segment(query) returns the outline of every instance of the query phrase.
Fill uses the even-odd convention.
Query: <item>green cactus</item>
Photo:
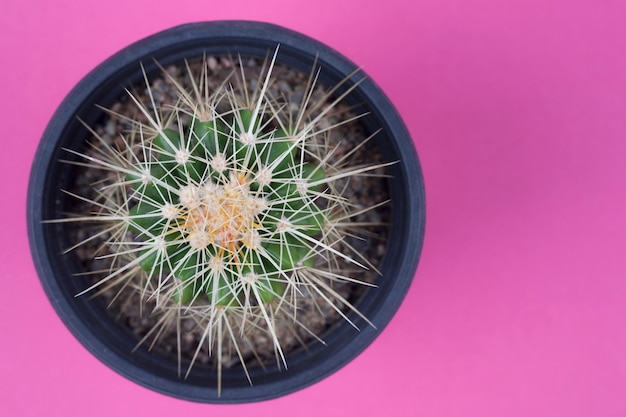
[[[326,212],[317,206],[315,195],[309,191],[310,184],[324,183],[323,168],[314,163],[296,161],[296,146],[274,130],[267,132],[259,128],[261,117],[248,109],[238,109],[228,123],[202,122],[196,118],[179,132],[167,129],[151,140],[150,149],[153,158],[148,171],[129,173],[126,177],[136,204],[130,208],[127,219],[129,228],[145,242],[147,247],[140,256],[142,269],[149,274],[168,272],[181,283],[180,290],[176,295],[182,303],[189,304],[206,297],[217,305],[232,305],[242,298],[243,285],[252,285],[256,304],[267,303],[283,295],[285,284],[280,276],[303,264],[303,260],[311,261],[312,244],[306,240],[298,239],[298,235],[313,236],[321,232],[328,220]],[[238,285],[241,278],[245,284]]]
[[[85,292],[98,287],[127,287],[129,282],[166,317],[193,316],[195,321],[206,329],[203,337],[216,346],[219,376],[222,368],[220,352],[225,338],[231,338],[239,355],[236,333],[245,338],[245,327],[251,323],[267,332],[281,361],[287,366],[275,328],[276,317],[297,311],[297,295],[306,292],[317,295],[348,321],[343,309],[359,312],[333,289],[333,282],[346,282],[369,285],[342,273],[340,262],[375,269],[359,252],[344,244],[344,239],[352,234],[350,220],[366,210],[352,207],[338,182],[354,176],[372,175],[389,164],[349,167],[349,153],[337,162],[331,162],[332,147],[324,144],[325,135],[336,125],[324,125],[327,116],[355,86],[331,100],[332,88],[319,103],[311,101],[315,80],[313,76],[295,117],[284,109],[289,106],[269,93],[276,52],[255,89],[243,91],[235,85],[225,82],[220,90],[209,92],[205,82],[208,71],[205,59],[200,75],[190,73],[192,87],[185,87],[172,78],[179,99],[172,108],[153,108],[131,93],[140,116],[129,120],[133,127],[116,148],[91,129],[103,149],[95,155],[69,150],[86,159],[89,164],[109,171],[114,179],[98,185],[98,213],[59,221],[100,221],[111,267],[105,277]],[[148,83],[148,103],[154,103]],[[348,252],[338,249],[343,243]]]

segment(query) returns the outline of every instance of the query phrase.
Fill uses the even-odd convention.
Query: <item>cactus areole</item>
[[[28,196],[28,225],[32,256],[45,292],[65,325],[90,352],[118,373],[139,384],[165,394],[191,401],[213,403],[238,403],[267,400],[307,387],[337,371],[370,345],[398,310],[415,274],[424,239],[425,202],[423,178],[412,139],[398,113],[380,89],[357,66],[327,46],[305,36],[271,24],[239,21],[220,21],[182,25],[143,39],[106,60],[80,81],[61,104],[44,133],[32,167]],[[177,329],[179,347],[190,322],[200,338],[193,357],[155,349],[114,318],[91,296],[108,292],[115,295],[130,291],[146,303],[145,314],[158,318],[153,335],[169,327]],[[365,188],[375,177],[388,188],[387,219],[383,222],[387,238],[381,262],[375,265],[351,242],[370,231],[370,224],[359,219],[373,207],[361,207],[349,198],[355,192],[367,196],[368,189],[349,189],[353,177]],[[351,150],[342,156],[328,139],[330,130],[349,122],[358,123],[363,132],[363,147],[375,145],[385,162],[367,165],[350,163]],[[232,57],[240,63],[251,57],[264,64],[257,80],[247,80],[233,69],[233,77],[210,91],[208,80],[214,64],[207,57]],[[273,68],[283,65],[310,75],[296,106],[277,95]],[[189,69],[190,86],[183,86],[173,77],[166,81],[174,86],[175,103],[161,107],[147,79],[168,76],[167,67],[174,65]],[[318,333],[305,327],[303,299],[313,299],[313,312],[326,306],[341,319]],[[313,335],[301,348],[286,350],[277,323],[284,321]],[[78,167],[104,173],[93,185],[96,196],[75,195]],[[130,127],[111,144],[95,130],[108,117],[116,117]],[[259,344],[259,333],[275,360],[248,359],[247,347]],[[124,95],[136,108],[135,114],[117,114],[110,107]],[[363,283],[350,274],[353,269],[375,270],[377,279]],[[341,295],[337,285],[362,285],[356,299]],[[337,120],[338,102],[350,109],[349,120]],[[322,101],[316,103],[315,85],[324,86]],[[95,264],[103,270],[98,279],[84,279],[94,273]],[[144,83],[147,93],[141,98],[133,88]],[[79,203],[94,209],[76,213]],[[98,251],[89,249],[94,242],[100,242]],[[76,253],[89,253],[90,262]]]

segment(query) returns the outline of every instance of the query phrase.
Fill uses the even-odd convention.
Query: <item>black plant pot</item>
[[[372,80],[366,79],[345,99],[360,113],[369,113],[361,121],[368,134],[381,129],[375,140],[386,160],[399,162],[390,168],[391,221],[387,252],[380,268],[384,278],[378,281],[378,288],[368,291],[358,303],[357,308],[377,326],[373,328],[356,315],[349,316],[361,330],[357,331],[345,322],[333,326],[323,337],[327,345],[315,344],[306,351],[297,351],[287,357],[288,370],[250,369],[253,387],[240,369],[225,370],[222,377],[223,391],[218,398],[215,372],[192,372],[187,379],[179,377],[177,360],[150,352],[142,347],[132,353],[137,340],[107,315],[90,297],[74,297],[83,289],[73,275],[81,271],[79,262],[73,254],[61,255],[63,249],[71,245],[62,225],[42,222],[48,219],[60,218],[74,202],[60,191],[73,181],[72,167],[59,161],[67,157],[62,148],[78,148],[89,136],[79,119],[94,127],[104,116],[95,105],[108,106],[118,98],[122,87],[141,83],[140,61],[149,75],[158,71],[155,60],[164,66],[204,54],[258,56],[263,58],[280,43],[278,61],[305,72],[310,71],[316,59],[321,71],[320,82],[325,85],[334,86],[358,68],[353,63],[323,44],[295,32],[270,24],[236,21],[220,21],[179,26],[144,39],[124,49],[97,67],[74,88],[58,108],[44,133],[33,164],[28,191],[28,229],[32,255],[42,284],[52,304],[65,324],[80,342],[101,361],[120,374],[146,387],[165,394],[197,402],[228,403],[260,401],[291,393],[323,379],[351,361],[372,342],[392,318],[407,293],[416,270],[423,243],[425,218],[425,202],[423,178],[413,143],[404,124],[393,106]],[[347,88],[364,76],[362,72],[351,77],[343,87]]]

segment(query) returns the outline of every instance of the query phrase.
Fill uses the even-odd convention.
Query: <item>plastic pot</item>
[[[349,315],[361,330],[357,331],[347,323],[341,322],[322,335],[326,345],[314,342],[307,351],[297,351],[287,356],[288,370],[251,368],[252,387],[240,369],[225,370],[222,377],[223,391],[218,398],[216,374],[194,369],[187,379],[179,378],[177,361],[148,351],[144,346],[133,352],[137,340],[111,318],[89,297],[75,297],[84,287],[72,276],[82,270],[76,255],[60,253],[70,244],[65,225],[46,223],[42,220],[58,218],[71,207],[72,200],[60,191],[73,181],[72,167],[59,161],[67,157],[62,148],[78,148],[89,136],[80,119],[93,127],[104,115],[95,105],[108,106],[120,96],[121,88],[141,82],[140,62],[149,74],[158,72],[155,60],[164,66],[207,54],[222,55],[226,54],[264,57],[280,45],[278,61],[305,72],[309,72],[316,59],[321,71],[320,82],[326,85],[335,85],[358,68],[353,63],[330,48],[308,37],[271,24],[237,21],[220,21],[182,25],[159,33],[128,46],[91,71],[69,94],[61,104],[44,132],[33,164],[28,191],[28,229],[32,255],[44,290],[61,319],[78,340],[96,357],[118,373],[137,383],[161,393],[192,401],[214,403],[238,403],[264,400],[284,395],[306,387],[328,376],[345,365],[370,345],[395,314],[408,290],[415,273],[423,242],[425,218],[425,199],[422,173],[411,137],[393,105],[371,79],[366,79],[345,100],[355,106],[357,113],[369,113],[361,122],[368,134],[381,130],[375,139],[386,160],[399,162],[389,169],[392,223],[390,227],[387,252],[380,268],[383,276],[377,283],[378,287],[367,292],[358,303],[357,308],[375,324],[376,330],[355,315]],[[350,78],[345,87],[364,77],[362,72]]]

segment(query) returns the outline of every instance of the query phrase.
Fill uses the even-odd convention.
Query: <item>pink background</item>
[[[106,1],[4,1],[0,14],[2,152],[0,167],[2,174],[0,293],[0,416],[285,416],[626,416],[626,6],[623,0],[557,0],[279,1],[110,0]],[[88,354],[60,323],[43,293],[32,265],[26,236],[25,203],[29,167],[41,134],[57,105],[79,79],[100,62],[129,43],[182,22],[233,18],[269,21],[294,29],[327,43],[358,63],[386,91],[405,119],[417,145],[426,178],[428,209],[426,244],[416,280],[394,321],[365,353],[335,375],[303,391],[273,401],[241,406],[218,406],[193,404],[156,394],[123,379]]]

